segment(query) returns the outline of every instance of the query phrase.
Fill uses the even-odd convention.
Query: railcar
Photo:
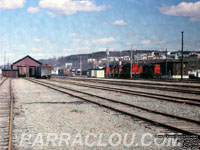
[[[43,65],[45,64],[38,66],[36,69],[36,78],[46,78],[50,79],[51,77],[51,71],[52,69],[50,65],[47,64]]]
[[[145,78],[161,78],[161,71],[160,64],[132,64],[132,77],[135,78],[140,78],[138,77]],[[107,77],[120,78],[130,78],[130,63],[127,63],[123,65],[116,64],[114,65],[110,65],[110,66],[105,68],[106,75]]]
[[[133,78],[137,78],[141,76],[140,75],[143,71],[143,66],[141,65],[136,64],[132,64],[132,76]],[[130,63],[128,63],[122,66],[122,70],[120,76],[122,78],[130,78],[130,71],[131,73],[130,67]]]
[[[141,73],[141,77],[146,78],[161,78],[160,65],[161,64],[144,64],[143,67],[143,72]]]

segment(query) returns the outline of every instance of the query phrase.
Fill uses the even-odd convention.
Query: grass
[[[83,111],[82,110],[74,109],[69,112],[83,113]]]

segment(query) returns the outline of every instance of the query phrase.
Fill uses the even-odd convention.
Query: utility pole
[[[165,70],[166,80],[167,78],[167,74],[168,76],[167,69],[167,61],[168,57],[167,59],[168,54],[167,53],[168,53],[166,48],[166,62]]]
[[[132,79],[132,65],[133,63],[132,60],[133,62],[132,57],[133,57],[132,50],[132,43],[131,46],[131,51],[130,64],[130,79]]]
[[[184,31],[180,32],[182,33],[182,40],[181,53],[182,54],[181,57],[181,80],[183,80],[183,50],[184,40],[183,42],[184,35]]]
[[[94,69],[94,62],[93,51],[92,52],[92,69]]]
[[[109,49],[107,47],[106,51],[107,61],[107,66],[105,67],[109,67],[109,57],[108,59],[109,53]]]
[[[110,71],[109,70],[111,69],[109,68],[109,57],[108,57],[109,56],[109,49],[108,48],[106,48],[106,58],[107,58],[107,61],[106,61],[106,77],[109,77],[110,76]],[[109,69],[109,70],[108,69]]]
[[[6,67],[6,49],[4,52],[4,70]]]
[[[136,49],[136,60],[138,66],[138,51]]]
[[[82,76],[82,56],[80,54],[80,76]]]
[[[199,65],[198,55],[197,54],[197,58],[196,62],[197,60],[197,65],[196,70],[197,68],[197,75],[196,73],[198,79],[198,75]]]

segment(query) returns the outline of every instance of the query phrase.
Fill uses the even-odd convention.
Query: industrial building
[[[38,61],[31,57],[31,56],[28,55],[23,58],[15,62],[11,65],[11,69],[18,69],[19,77],[32,77],[36,75],[36,68],[41,65],[42,65],[42,63]]]

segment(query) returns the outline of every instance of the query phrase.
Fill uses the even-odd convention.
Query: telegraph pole
[[[181,53],[182,54],[181,57],[181,80],[183,80],[183,50],[184,40],[183,42],[184,35],[184,31],[180,32],[182,33],[182,40]]]
[[[138,50],[136,50],[136,60],[138,66]]]
[[[82,56],[80,54],[80,76],[82,76]]]
[[[109,50],[110,49],[106,48],[106,59],[107,57],[106,66],[106,77],[109,77],[110,75],[110,70],[108,73],[109,63]]]
[[[6,49],[4,52],[4,70],[6,67]]]
[[[166,80],[167,78],[167,57],[168,56],[167,52],[168,53],[166,48],[166,63],[165,70]]]
[[[109,49],[107,47],[106,51],[107,61],[107,67],[109,67],[109,57],[108,59],[109,55]]]
[[[132,43],[131,45],[131,51],[130,64],[130,79],[132,79],[132,62],[133,64],[132,59],[132,54],[133,56],[132,51]]]
[[[196,63],[197,68],[196,66],[197,71],[197,75],[196,73],[198,79],[198,75],[199,65],[198,54],[197,56],[197,61],[196,59],[197,63],[196,61],[197,65]]]

